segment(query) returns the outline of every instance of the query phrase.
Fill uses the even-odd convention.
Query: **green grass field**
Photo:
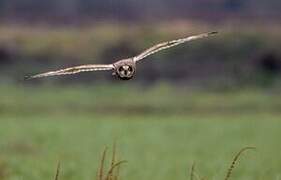
[[[17,180],[21,179],[36,180],[46,180],[53,179],[58,161],[61,161],[61,179],[73,180],[90,179],[95,179],[102,152],[106,146],[111,147],[115,140],[117,144],[119,158],[129,162],[122,166],[121,176],[123,180],[142,179],[166,180],[175,179],[188,179],[190,166],[196,161],[197,173],[208,179],[223,179],[234,156],[241,148],[248,146],[255,146],[258,150],[243,154],[232,175],[232,179],[246,180],[253,179],[281,179],[281,156],[280,152],[281,144],[279,139],[281,135],[280,112],[281,106],[279,93],[257,90],[249,90],[230,92],[204,92],[185,89],[173,88],[163,85],[147,89],[132,88],[127,85],[118,87],[100,86],[95,87],[41,87],[0,87],[0,179]]]

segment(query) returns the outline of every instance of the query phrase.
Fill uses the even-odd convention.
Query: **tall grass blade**
[[[247,150],[252,150],[257,148],[253,147],[246,147],[242,149],[236,154],[236,155],[233,160],[227,172],[227,174],[224,180],[227,180],[231,177],[233,170],[234,169],[237,162],[239,158],[242,154],[244,152]]]
[[[114,171],[114,169],[121,165],[125,163],[127,163],[127,161],[121,161],[119,162],[118,162],[111,167],[107,174],[107,176],[105,180],[111,180],[113,179],[110,179],[113,171]]]
[[[191,168],[190,175],[190,180],[193,180],[194,178],[195,164],[196,163],[193,163]]]
[[[103,176],[105,160],[107,151],[107,147],[106,147],[103,152],[102,155],[101,163],[100,164],[99,175],[98,176],[99,180],[103,180]]]
[[[60,163],[59,161],[57,167],[56,171],[55,180],[58,180],[59,179],[60,171]]]

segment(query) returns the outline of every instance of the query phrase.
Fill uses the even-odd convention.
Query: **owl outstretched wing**
[[[30,76],[26,76],[25,78],[26,80],[30,79],[46,77],[51,76],[69,75],[75,74],[83,72],[100,71],[113,70],[114,68],[113,64],[88,64],[90,65],[85,65],[72,67],[55,71],[52,71],[40,74]]]
[[[181,44],[187,42],[194,40],[203,38],[208,37],[212,35],[219,33],[217,32],[208,32],[210,33],[206,33],[192,36],[180,39],[170,41],[158,44],[146,50],[140,54],[132,58],[136,62],[141,60],[159,51],[173,47]]]

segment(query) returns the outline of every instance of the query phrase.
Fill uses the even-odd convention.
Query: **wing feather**
[[[133,58],[135,62],[139,61],[159,51],[173,47],[189,41],[190,41],[207,37],[211,35],[217,34],[219,32],[209,32],[211,33],[206,33],[197,35],[184,38],[176,40],[174,40],[158,44],[146,50],[137,56],[136,56]]]
[[[55,71],[52,71],[44,73],[31,76],[28,76],[24,78],[26,79],[30,79],[46,77],[51,76],[69,75],[75,74],[83,72],[98,71],[103,71],[110,70],[114,69],[114,66],[111,64],[106,65],[100,64],[94,65],[88,64],[90,65],[85,65],[72,67]]]

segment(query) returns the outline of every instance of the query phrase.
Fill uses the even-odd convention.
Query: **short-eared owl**
[[[218,32],[209,32],[211,33],[206,33],[188,37],[180,39],[170,41],[158,44],[146,50],[140,54],[134,57],[117,61],[117,62],[110,64],[92,64],[72,67],[55,71],[52,71],[44,73],[31,76],[27,76],[26,79],[30,79],[37,78],[52,76],[67,75],[76,74],[81,72],[100,71],[110,70],[113,71],[112,75],[117,76],[121,79],[123,80],[127,80],[132,79],[136,72],[136,63],[150,55],[151,55],[161,50],[167,49],[189,41],[207,37],[215,34]]]

